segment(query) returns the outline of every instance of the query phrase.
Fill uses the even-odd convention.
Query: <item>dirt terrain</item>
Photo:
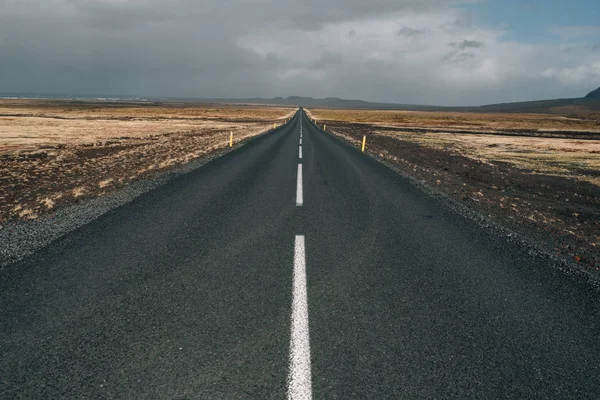
[[[590,271],[600,271],[600,119],[597,113],[572,118],[568,116],[536,114],[486,114],[341,110],[317,109],[310,112],[312,117],[329,131],[359,146],[362,139],[366,135],[367,151],[382,158],[403,174],[413,177],[469,207],[477,210],[488,218],[530,238],[547,250],[576,263],[583,269]]]
[[[229,145],[229,135],[233,132],[234,144],[273,128],[274,123],[279,125],[292,115],[295,109],[279,107],[135,103],[10,100],[0,100],[0,226],[9,221],[33,219],[85,198],[100,196],[147,175],[182,164]]]

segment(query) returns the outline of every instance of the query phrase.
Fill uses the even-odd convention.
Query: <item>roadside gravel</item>
[[[161,185],[178,176],[192,171],[219,157],[245,145],[248,141],[272,132],[270,130],[240,142],[231,148],[219,149],[198,158],[188,163],[144,177],[124,187],[100,197],[83,200],[79,203],[60,209],[50,215],[43,216],[35,220],[10,222],[4,225],[0,225],[0,270],[24,258],[70,232],[96,219],[111,210],[132,201],[137,197]]]

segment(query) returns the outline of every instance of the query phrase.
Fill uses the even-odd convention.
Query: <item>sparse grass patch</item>
[[[20,218],[32,220],[37,218],[37,215],[32,209],[26,208],[20,211],[18,215],[19,215]]]
[[[72,190],[72,194],[74,198],[80,197],[84,195],[86,191],[84,187],[77,187]]]
[[[39,215],[72,203],[83,197],[100,196],[150,173],[155,173],[190,161],[212,151],[228,148],[230,131],[234,133],[234,144],[272,128],[274,122],[280,124],[295,113],[295,108],[266,106],[165,104],[14,100],[0,100],[0,198],[0,222],[15,219],[28,219],[30,215]],[[25,209],[31,210],[22,216],[18,214]]]
[[[114,180],[113,178],[109,178],[99,182],[98,186],[101,188],[104,188],[110,185]]]
[[[54,202],[53,200],[47,197],[40,202],[49,210],[53,208],[55,203]]]

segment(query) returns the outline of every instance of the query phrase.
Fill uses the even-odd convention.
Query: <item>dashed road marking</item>
[[[312,399],[312,385],[310,351],[306,274],[305,240],[303,235],[296,235],[295,240],[294,267],[293,280],[293,295],[291,321],[291,335],[288,383],[288,400],[308,400]]]
[[[299,159],[302,159],[302,146],[300,146],[299,149]]]
[[[296,205],[298,206],[302,206],[303,204],[303,192],[302,171],[302,164],[298,164],[297,181],[297,198]]]

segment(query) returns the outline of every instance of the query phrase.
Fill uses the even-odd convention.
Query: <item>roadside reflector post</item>
[[[273,128],[274,129],[276,129],[276,123],[274,123]]]
[[[323,130],[326,130],[326,124],[323,125]]]
[[[363,136],[362,145],[362,152],[364,152],[366,143],[366,135]]]
[[[232,147],[233,141],[233,133],[231,130],[230,134],[229,143],[229,147]]]

